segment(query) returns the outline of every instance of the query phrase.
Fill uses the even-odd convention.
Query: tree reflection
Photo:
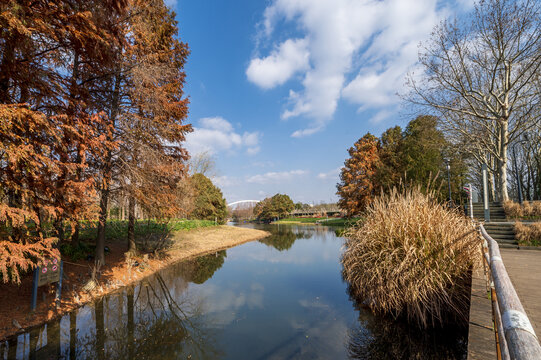
[[[223,356],[223,352],[218,349],[215,339],[215,330],[205,328],[202,313],[202,299],[192,296],[187,291],[187,281],[175,271],[168,271],[163,274],[156,274],[134,287],[128,287],[117,293],[101,298],[91,305],[87,305],[63,317],[64,321],[58,320],[31,331],[30,358],[62,358],[61,347],[66,349],[65,357],[89,359],[99,358],[112,359],[151,359],[174,358],[213,359]],[[201,270],[195,274],[198,279],[209,278],[220,265],[220,260],[202,261]],[[12,337],[7,344],[8,359],[17,358],[17,337]],[[41,334],[48,334],[40,348],[36,351],[36,342]],[[61,337],[61,323],[69,327],[64,333],[70,336]],[[223,261],[225,251],[214,257]]]
[[[213,254],[199,257],[193,261],[195,269],[194,267],[193,273],[189,276],[191,282],[198,284],[202,284],[212,277],[217,270],[221,268],[224,262],[226,255],[226,251],[222,250]]]
[[[349,358],[354,359],[439,359],[463,359],[467,351],[467,325],[423,330],[408,325],[401,321],[371,314],[371,310],[355,305],[359,312],[359,320],[357,325],[349,328],[347,339],[347,347]]]
[[[112,345],[106,349],[110,358],[142,358],[147,359],[178,358],[198,358],[202,359],[219,357],[222,353],[217,350],[213,330],[206,329],[202,320],[202,300],[185,295],[186,283],[182,277],[164,279],[163,275],[158,274],[136,287],[127,291],[127,326],[118,326],[114,331],[107,331],[107,340]],[[182,289],[177,297],[178,289]]]
[[[308,239],[312,237],[312,234],[308,232],[300,231],[290,226],[282,226],[272,225],[271,231],[271,235],[258,241],[266,245],[273,247],[278,250],[281,251],[287,250],[291,248],[297,239]],[[292,231],[295,229],[296,231]]]

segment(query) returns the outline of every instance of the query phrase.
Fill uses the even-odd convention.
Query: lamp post
[[[451,184],[450,179],[450,160],[446,158],[447,159],[444,159],[446,165],[448,182],[449,199],[449,203],[452,204]]]

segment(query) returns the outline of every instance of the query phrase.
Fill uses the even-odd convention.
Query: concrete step
[[[514,237],[508,237],[492,236],[491,234],[491,236],[494,240],[498,242],[515,243],[517,242]]]
[[[494,239],[498,244],[498,245],[502,246],[503,245],[511,245],[518,246],[518,242],[514,241],[498,240]]]
[[[478,204],[473,204],[474,209],[479,208],[484,208],[484,204],[480,203],[476,203]],[[494,208],[503,209],[503,206],[499,205],[489,205],[489,208]],[[468,206],[469,208],[469,205]]]
[[[508,217],[504,215],[506,214],[504,213],[499,213],[491,212],[490,215],[490,217]],[[485,213],[483,212],[474,212],[473,215],[475,217],[485,217]]]
[[[513,237],[508,237],[496,236],[488,234],[492,237],[492,238],[498,242],[506,242],[515,243],[517,242],[515,238]]]
[[[491,215],[494,214],[505,216],[506,215],[504,211],[495,211],[491,210],[490,213]],[[484,210],[474,210],[473,214],[476,215],[484,215]]]
[[[503,213],[506,211],[502,208],[490,208],[488,209],[492,212],[499,212]],[[476,208],[474,207],[473,211],[475,212],[473,213],[480,212],[484,212],[484,208]]]
[[[518,244],[513,244],[499,243],[499,247],[502,248],[511,248],[516,249],[518,248]]]
[[[489,235],[493,237],[498,236],[502,236],[514,238],[515,237],[515,233],[514,232],[502,231],[487,231]]]
[[[490,228],[505,228],[514,229],[514,223],[509,223],[509,222],[501,224],[502,223],[495,223],[489,222],[484,224],[485,229]]]
[[[496,211],[503,212],[506,211],[502,208],[489,208],[490,211]],[[483,212],[484,210],[484,208],[482,207],[474,207],[474,212]],[[468,209],[469,211],[469,206]]]
[[[505,210],[502,208],[489,208],[490,211],[493,212],[505,213]],[[479,207],[479,208],[474,207],[473,212],[474,210],[474,213],[484,212],[484,208],[483,207]],[[468,209],[466,210],[469,210],[469,206]]]
[[[504,224],[499,223],[495,223],[489,222],[491,223],[485,223],[484,225],[485,229],[504,229],[502,228],[509,229],[514,229],[514,223],[510,224],[511,223],[502,223]]]
[[[490,219],[494,218],[497,219],[506,219],[508,218],[503,215],[500,215],[490,214]],[[484,220],[484,214],[474,214],[474,218],[475,218],[479,219]]]
[[[486,207],[482,204],[478,204],[480,205],[473,204],[473,208],[476,209],[483,209]],[[499,206],[489,205],[488,208],[491,209],[503,209],[503,206]],[[468,207],[470,207],[469,204]]]

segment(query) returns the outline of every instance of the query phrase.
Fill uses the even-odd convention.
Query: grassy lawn
[[[135,235],[138,237],[153,234],[161,234],[165,233],[211,226],[215,225],[214,221],[206,220],[173,219],[166,222],[164,222],[153,220],[138,220],[135,224]],[[106,239],[122,239],[127,236],[128,222],[127,220],[108,220],[106,228]],[[97,221],[86,221],[81,223],[80,239],[86,241],[93,241],[97,235]]]
[[[135,224],[135,237],[138,247],[144,250],[152,239],[169,238],[175,232],[206,227],[215,226],[214,221],[202,220],[173,219],[168,221],[144,220],[138,220]],[[85,258],[94,253],[95,245],[94,245],[97,235],[97,221],[84,221],[80,223],[80,242],[77,246],[67,242],[60,244],[60,250],[62,254],[68,256],[75,261]],[[127,237],[128,224],[128,220],[107,220],[105,240],[112,240],[116,242],[125,242]],[[69,227],[65,233],[70,234]]]

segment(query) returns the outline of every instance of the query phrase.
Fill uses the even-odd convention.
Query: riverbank
[[[76,262],[64,261],[64,275],[61,302],[57,309],[54,305],[55,284],[42,286],[38,290],[38,302],[35,312],[30,311],[32,276],[26,275],[19,286],[4,284],[0,284],[0,340],[29,328],[51,320],[99,297],[115,291],[120,288],[136,282],[164,268],[173,263],[226,249],[244,243],[261,239],[271,234],[266,231],[228,226],[216,226],[175,232],[171,238],[168,247],[157,254],[141,254],[128,260],[124,255],[127,249],[127,244],[110,240],[105,242],[110,251],[106,258],[107,264],[100,269],[96,282],[90,282],[93,268],[93,260],[83,260]]]
[[[345,218],[327,218],[319,217],[321,218],[298,217],[291,217],[282,219],[272,222],[272,224],[283,224],[306,225],[320,225],[329,226],[344,227],[348,227],[356,223],[360,218],[353,218],[349,219]]]

